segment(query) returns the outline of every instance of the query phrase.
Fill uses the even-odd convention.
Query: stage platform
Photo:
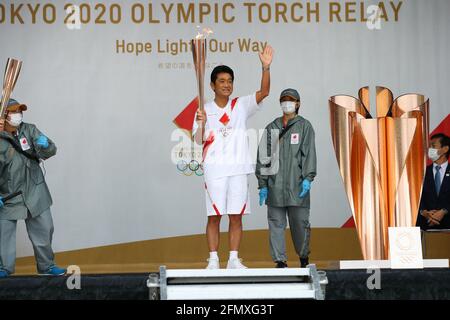
[[[326,288],[326,300],[343,300],[378,299],[393,300],[400,299],[407,300],[411,299],[446,300],[450,299],[450,268],[440,269],[406,270],[381,270],[381,289],[368,290],[367,281],[371,275],[365,270],[326,270],[328,281]],[[14,276],[0,280],[0,300],[22,299],[43,300],[79,300],[83,299],[92,300],[98,299],[103,300],[117,299],[122,300],[149,300],[149,291],[146,284],[149,273],[126,273],[122,274],[81,274],[81,289],[69,290],[67,286],[67,277],[59,277],[53,278],[37,276]]]

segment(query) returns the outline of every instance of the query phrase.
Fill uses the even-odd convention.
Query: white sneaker
[[[242,264],[242,259],[237,259],[236,258],[228,260],[227,267],[227,269],[246,269],[247,267]]]
[[[208,267],[207,265],[206,269],[220,269],[219,259],[217,259],[209,258],[210,259],[207,259],[208,263]]]

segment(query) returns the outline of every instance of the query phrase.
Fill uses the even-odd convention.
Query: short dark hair
[[[445,147],[445,146],[449,147],[449,149],[446,153],[446,157],[449,158],[450,154],[450,137],[442,133],[438,133],[433,135],[432,135],[430,140],[437,139],[439,139],[441,146],[441,147]]]
[[[219,65],[214,68],[211,74],[211,81],[213,84],[217,80],[218,74],[222,73],[226,73],[230,75],[232,79],[233,82],[234,80],[234,74],[233,70],[229,67],[225,65]]]

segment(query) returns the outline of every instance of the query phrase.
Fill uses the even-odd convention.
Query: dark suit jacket
[[[440,225],[432,227],[428,226],[426,219],[419,214],[418,213],[417,226],[421,226],[421,229],[450,229],[450,163],[447,167],[441,187],[439,195],[437,195],[435,186],[433,168],[433,164],[427,167],[424,181],[422,195],[420,205],[420,210],[430,210],[447,209],[448,212],[441,221]]]

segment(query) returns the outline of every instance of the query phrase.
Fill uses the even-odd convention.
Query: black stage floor
[[[450,299],[450,269],[403,270],[381,270],[380,281],[380,289],[368,290],[367,281],[371,275],[365,270],[326,270],[329,283],[326,289],[326,300],[347,300],[376,299],[391,300],[400,299],[404,300],[417,299],[437,300]],[[53,278],[37,276],[15,276],[0,280],[0,300],[97,300],[147,300],[149,295],[146,285],[148,274],[104,274],[100,275],[81,275],[81,289],[75,289],[69,290],[67,286],[67,277],[59,277]]]

